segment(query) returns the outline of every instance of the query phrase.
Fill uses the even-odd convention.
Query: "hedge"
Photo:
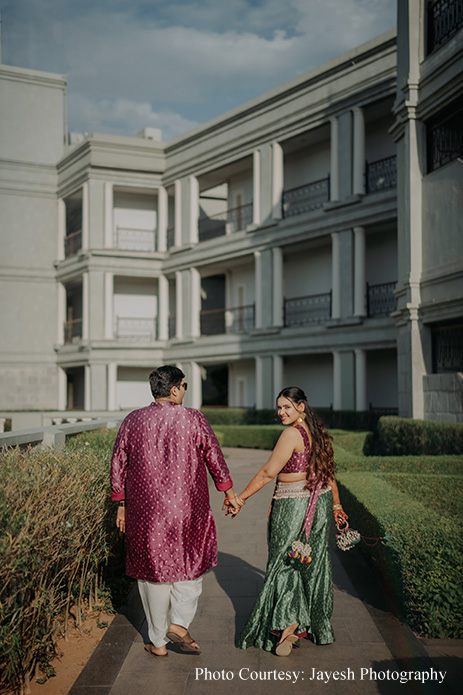
[[[375,433],[366,440],[365,447],[365,453],[370,454],[400,456],[405,455],[422,455],[463,454],[463,424],[409,419],[389,416],[379,418]]]
[[[269,425],[279,423],[275,409],[254,409],[219,407],[205,407],[201,409],[211,425]],[[380,416],[373,411],[352,411],[348,410],[336,411],[330,408],[315,408],[316,413],[327,428],[340,428],[350,430],[372,430]]]
[[[357,546],[376,566],[384,583],[396,598],[398,607],[403,616],[415,631],[426,637],[463,637],[463,588],[461,584],[461,575],[463,568],[463,544],[458,520],[453,516],[440,513],[429,507],[429,498],[422,500],[398,490],[393,479],[389,483],[388,476],[380,476],[370,473],[344,472],[339,474],[338,481],[342,502],[349,515],[350,525],[368,537],[391,536],[391,541],[385,545],[379,544],[374,547],[367,547],[363,543]],[[460,476],[457,481],[460,486],[462,480]]]
[[[270,425],[262,426],[247,425],[243,426],[221,425],[212,427],[221,447],[229,447],[248,448],[269,450],[273,449],[284,427],[280,425]]]

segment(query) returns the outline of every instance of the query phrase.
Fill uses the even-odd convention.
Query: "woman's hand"
[[[119,506],[118,508],[116,520],[116,525],[121,532],[125,534],[126,518],[126,510],[125,506]]]
[[[239,512],[242,506],[238,502],[237,496],[230,498],[225,496],[224,502],[221,510],[225,510],[225,516],[231,515],[233,519]]]
[[[342,509],[334,509],[333,512],[335,523],[338,525],[342,525],[342,526],[347,522],[348,516],[344,510]]]

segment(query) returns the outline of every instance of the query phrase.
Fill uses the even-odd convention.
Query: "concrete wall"
[[[373,407],[398,407],[397,366],[397,355],[395,350],[370,350],[366,352],[367,360],[367,404],[371,403]]]
[[[397,259],[397,240],[395,232],[372,233],[366,235],[366,281],[372,285],[396,281],[398,276]]]
[[[462,422],[463,402],[463,375],[461,372],[452,374],[435,374],[425,375],[423,379],[424,397],[424,415],[425,419],[451,422]]]
[[[143,368],[119,367],[117,373],[117,408],[141,408],[146,406],[153,400],[148,379],[150,373],[153,369]]]
[[[284,160],[284,186],[285,190],[306,184],[327,177],[330,171],[330,143],[329,139],[322,139],[321,141],[310,146],[285,155]]]
[[[290,298],[323,293],[331,291],[331,245],[324,246],[315,246],[312,248],[305,248],[298,252],[285,254],[283,276],[284,274],[283,291],[285,298]]]
[[[309,405],[313,407],[330,407],[333,402],[333,364],[332,355],[324,354],[301,355],[285,357],[284,362],[284,387],[293,386],[298,386],[304,390],[307,396]]]
[[[240,360],[242,361],[232,362],[229,365],[229,406],[234,407],[256,407],[256,393],[255,362],[252,360]]]

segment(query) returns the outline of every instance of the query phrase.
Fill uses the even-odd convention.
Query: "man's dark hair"
[[[175,386],[179,387],[185,375],[179,368],[171,365],[164,365],[152,371],[149,377],[149,380],[152,394],[154,398],[169,398],[171,389]]]

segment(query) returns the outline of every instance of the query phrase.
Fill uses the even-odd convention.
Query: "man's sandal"
[[[294,644],[295,647],[299,638],[296,634],[290,634],[281,642],[277,644],[275,652],[277,656],[289,656],[291,653]]]
[[[200,654],[201,652],[199,646],[187,631],[183,637],[173,632],[167,632],[166,637],[172,642],[178,645],[181,651],[188,653],[193,653]],[[196,647],[192,646],[196,644]]]
[[[154,651],[153,650],[154,648],[152,644],[148,644],[144,645],[145,652],[146,651],[150,654],[156,657],[167,657],[168,655],[168,653],[162,654],[158,654]]]

